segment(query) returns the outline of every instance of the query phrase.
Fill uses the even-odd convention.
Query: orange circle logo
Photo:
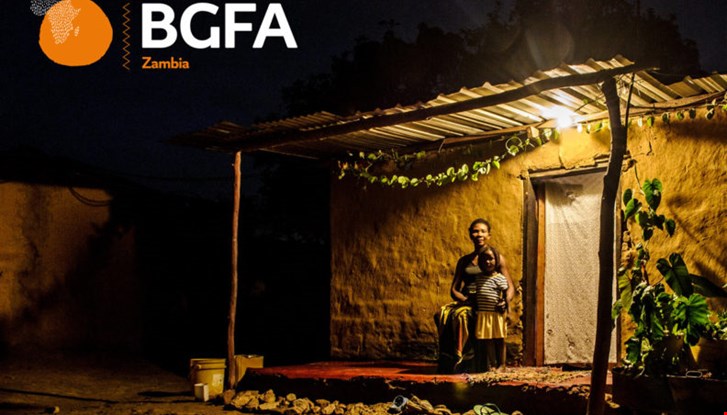
[[[104,56],[110,45],[113,35],[113,31],[109,20],[100,7],[90,0],[62,0],[55,4],[46,12],[40,28],[39,43],[42,50],[48,58],[58,64],[68,66],[83,66],[93,64]]]

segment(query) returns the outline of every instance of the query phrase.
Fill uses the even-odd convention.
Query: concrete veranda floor
[[[454,412],[463,413],[478,404],[495,403],[504,411],[508,413],[518,410],[527,415],[535,414],[542,415],[555,414],[564,415],[585,413],[590,385],[590,371],[580,370],[565,370],[555,367],[510,367],[501,371],[478,374],[462,374],[446,375],[436,374],[436,364],[427,362],[375,361],[358,362],[341,361],[337,362],[320,362],[301,365],[272,367],[260,369],[249,369],[237,390],[249,389],[283,391],[315,399],[336,399],[346,402],[361,402],[369,404],[392,401],[397,395],[414,396],[432,403],[445,405]],[[606,382],[610,390],[610,375]]]

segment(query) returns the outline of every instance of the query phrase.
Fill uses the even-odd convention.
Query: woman
[[[451,288],[451,297],[456,301],[467,302],[467,296],[462,293],[464,287],[470,281],[464,281],[462,273],[468,263],[477,264],[478,255],[482,250],[488,246],[491,238],[491,227],[488,221],[479,217],[473,221],[468,228],[470,240],[473,242],[473,252],[465,255],[459,259],[457,263]],[[499,272],[506,277],[508,284],[508,289],[506,293],[506,299],[508,304],[511,302],[515,292],[505,258],[502,254],[499,254]],[[454,290],[457,286],[457,291]]]
[[[451,297],[461,305],[473,305],[476,300],[476,283],[475,278],[478,274],[474,267],[478,268],[481,274],[480,255],[488,248],[491,237],[491,225],[484,219],[478,218],[471,223],[468,229],[470,239],[473,244],[473,251],[461,257],[457,263],[451,287]],[[497,252],[496,257],[497,266],[495,270],[504,276],[507,282],[507,288],[505,292],[505,309],[509,310],[509,305],[514,295],[514,286],[510,277],[505,257]],[[475,365],[468,370],[481,370],[483,366],[480,357],[475,350]],[[498,347],[499,361],[504,366],[505,360],[505,349],[503,340],[502,347]],[[461,344],[468,342],[469,338],[460,340]],[[474,324],[470,324],[470,328],[474,329]],[[467,330],[467,338],[469,333],[473,330]],[[464,344],[462,349],[468,349]],[[466,272],[469,267],[471,272]]]

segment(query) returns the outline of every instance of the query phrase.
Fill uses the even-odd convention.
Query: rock
[[[333,414],[336,409],[337,406],[333,403],[331,403],[323,407],[322,406],[321,413],[323,415],[329,415]]]
[[[357,404],[349,405],[347,408],[345,412],[346,415],[361,415],[365,413],[365,406],[361,403],[355,403]]]
[[[315,402],[318,405],[322,407],[324,407],[331,403],[329,400],[323,399],[316,399]]]
[[[260,396],[260,400],[264,402],[265,403],[272,403],[276,402],[276,396],[273,390],[267,390],[264,394]]]
[[[259,400],[257,396],[253,396],[244,406],[244,410],[245,409],[253,411],[258,410],[260,404]]]
[[[295,394],[294,393],[290,393],[286,395],[286,399],[288,402],[292,402],[296,400],[297,398]]]
[[[305,412],[299,407],[291,406],[287,408],[286,408],[283,413],[286,415],[301,415]]]
[[[260,393],[256,391],[243,391],[238,393],[231,399],[230,404],[236,408],[241,409],[250,402],[251,399],[257,396]]]
[[[292,407],[297,409],[302,414],[307,412],[310,411],[313,406],[313,404],[309,399],[305,398],[297,398],[299,399],[295,399],[292,403]]]

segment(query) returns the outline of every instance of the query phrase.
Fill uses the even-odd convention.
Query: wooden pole
[[[235,175],[232,225],[231,254],[231,283],[230,302],[228,320],[227,342],[228,350],[227,363],[228,373],[226,389],[234,389],[236,380],[235,355],[235,326],[237,302],[238,280],[238,236],[241,184],[241,153],[236,151],[234,166]]]
[[[611,308],[613,299],[614,261],[614,243],[615,203],[619,186],[622,165],[626,149],[627,135],[626,129],[621,122],[619,100],[616,89],[616,83],[612,77],[603,82],[602,90],[605,94],[611,132],[611,150],[606,173],[604,177],[604,186],[600,209],[599,272],[596,336],[591,377],[591,389],[588,401],[587,410],[587,415],[602,415],[605,410],[605,391],[612,330]]]

